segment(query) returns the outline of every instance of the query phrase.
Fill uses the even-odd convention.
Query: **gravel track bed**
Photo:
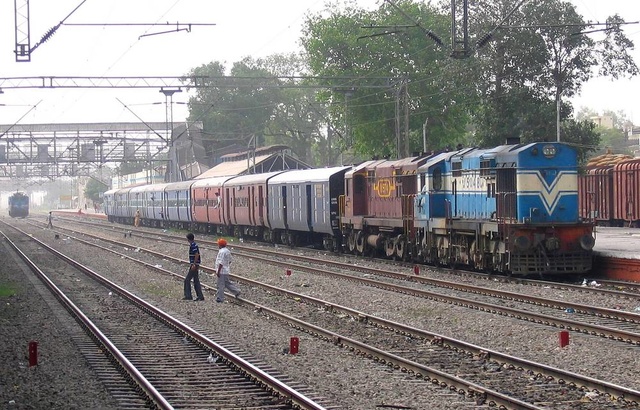
[[[54,240],[52,231],[23,227],[40,238],[75,257],[156,305],[211,334],[218,334],[286,373],[348,409],[370,409],[382,404],[412,406],[417,409],[456,409],[477,407],[462,398],[387,368],[354,356],[344,350],[289,328],[276,321],[269,323],[263,316],[233,303],[215,304],[213,292],[205,291],[205,303],[182,302],[182,282],[148,270],[136,264],[66,239]],[[571,332],[571,343],[563,349],[559,347],[557,329],[368,287],[349,282],[294,271],[290,278],[284,275],[285,265],[277,266],[255,261],[245,257],[235,256],[232,273],[272,284],[378,316],[507,353],[640,390],[640,361],[637,347]],[[477,279],[480,286],[525,293],[543,295],[551,299],[559,299],[609,307],[623,302],[596,295]],[[185,258],[188,243],[178,246],[134,238],[126,239],[132,246],[119,250],[183,275],[187,267],[134,252],[137,246],[161,251],[168,255]],[[296,356],[283,354],[292,336],[300,337],[300,353]],[[201,244],[205,266],[212,266],[217,250]],[[451,280],[456,277],[423,269],[420,274]],[[244,297],[251,299],[259,292],[241,284]],[[203,273],[201,282],[215,288],[215,277]],[[111,232],[105,229],[99,233],[121,240],[123,232]],[[33,292],[25,291],[23,297],[31,299],[39,297]],[[466,283],[476,281],[464,277]],[[82,376],[86,383],[91,377]],[[368,263],[358,259],[357,264]]]
[[[0,271],[0,359],[2,365],[0,369],[0,408],[5,409],[118,409],[115,401],[101,384],[80,353],[68,331],[68,326],[75,326],[75,321],[52,313],[52,306],[58,303],[40,281],[29,271],[22,268],[18,259],[4,241],[0,246],[0,259],[3,265]],[[30,341],[38,341],[38,366],[29,367],[29,354],[28,347]]]
[[[108,255],[63,236],[58,240],[53,239],[53,232],[45,230],[30,230],[37,237],[74,258],[83,259],[88,266],[136,293],[162,309],[169,311],[186,323],[210,335],[219,335],[233,344],[237,344],[258,358],[329,399],[344,409],[372,409],[379,405],[401,405],[424,409],[445,410],[480,408],[462,397],[383,366],[356,356],[343,349],[296,331],[277,321],[267,319],[262,315],[232,303],[216,304],[212,292],[205,291],[206,302],[202,303],[182,301],[182,282],[146,269],[132,262]],[[296,355],[283,354],[283,350],[289,346],[289,340],[293,335],[300,338],[300,352]],[[203,284],[214,285],[214,278],[203,274]],[[207,252],[205,262],[212,263],[216,253]],[[32,380],[31,387],[35,389],[46,380]],[[179,253],[183,258],[187,251],[187,240]],[[183,265],[173,271],[181,272],[187,268]],[[91,390],[83,393],[91,397]],[[103,408],[94,405],[85,408]],[[70,346],[73,353],[77,354],[77,350]],[[24,408],[41,408],[37,406]],[[94,256],[88,259],[87,254]]]

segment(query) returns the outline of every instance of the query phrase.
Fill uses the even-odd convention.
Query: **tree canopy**
[[[300,54],[276,55],[263,59],[246,58],[233,64],[229,71],[221,62],[213,62],[193,69],[188,75],[215,79],[209,87],[199,87],[190,102],[190,119],[203,121],[210,152],[233,143],[246,147],[251,142],[288,145],[304,161],[317,165],[333,165],[344,152],[357,157],[379,156],[402,157],[414,152],[438,150],[460,143],[487,147],[502,144],[507,138],[520,137],[522,141],[556,141],[559,124],[560,140],[578,146],[584,155],[598,146],[601,133],[586,120],[573,120],[573,108],[567,99],[579,92],[585,82],[598,74],[614,78],[637,75],[638,69],[628,52],[635,45],[623,34],[620,16],[609,16],[607,29],[600,34],[588,34],[590,27],[567,0],[542,0],[515,4],[510,0],[480,0],[469,6],[468,49],[453,51],[451,35],[464,31],[457,20],[452,31],[451,1],[443,0],[436,6],[412,0],[385,1],[375,10],[365,10],[348,1],[327,3],[325,12],[307,15],[300,41],[303,49]]]

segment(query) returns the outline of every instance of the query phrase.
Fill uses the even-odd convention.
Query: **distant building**
[[[590,118],[591,121],[596,124],[596,126],[603,128],[609,129],[613,129],[614,127],[614,119],[612,116],[606,115],[602,115],[604,116],[595,116]]]
[[[292,156],[291,151],[287,146],[279,145],[263,147],[252,150],[238,152],[221,156],[221,162],[215,166],[199,175],[195,179],[224,176],[242,175],[294,169],[309,169],[311,166]]]
[[[111,188],[115,189],[148,184],[163,183],[164,181],[164,176],[162,172],[154,171],[142,171],[137,173],[113,177],[111,180]]]

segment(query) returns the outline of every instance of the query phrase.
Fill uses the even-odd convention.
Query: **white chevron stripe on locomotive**
[[[517,175],[518,196],[526,196],[539,197],[545,208],[548,214],[552,214],[562,197],[577,195],[577,171],[559,171],[557,175],[549,182],[546,181],[540,170],[526,170],[524,171],[519,171]]]

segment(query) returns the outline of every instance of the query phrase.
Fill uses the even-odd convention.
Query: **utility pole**
[[[408,91],[408,82],[406,77],[402,77],[396,87],[395,127],[396,141],[396,155],[397,159],[409,156],[409,114]]]
[[[426,130],[428,123],[428,118],[426,118],[424,123],[423,126],[423,154],[426,154],[427,152],[427,139]]]
[[[167,138],[169,146],[169,182],[176,182],[182,180],[179,167],[177,151],[173,137],[173,94],[183,91],[179,88],[163,88],[159,91],[165,95],[165,104],[166,126]]]

